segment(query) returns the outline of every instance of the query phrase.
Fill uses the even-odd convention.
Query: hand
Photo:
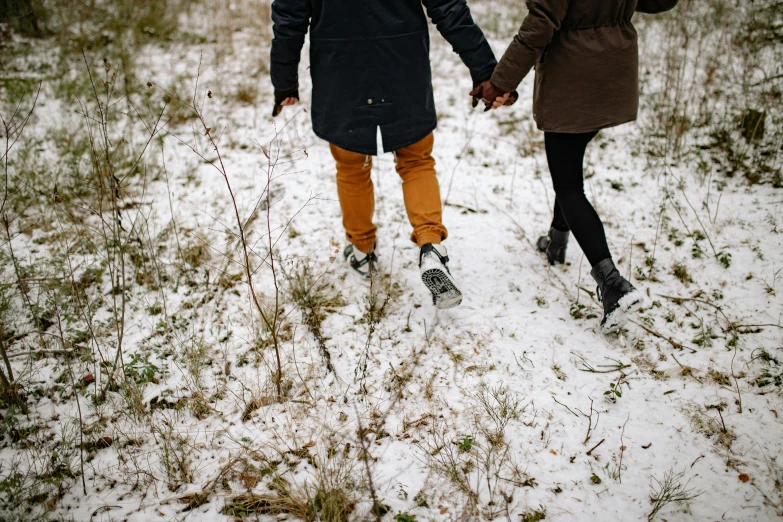
[[[272,114],[273,118],[280,114],[284,106],[291,106],[295,104],[299,101],[298,87],[290,90],[282,91],[274,90],[274,96],[275,100]]]
[[[518,93],[514,91],[504,93],[495,87],[490,80],[485,80],[474,87],[470,94],[472,97],[472,105],[475,109],[480,99],[485,103],[485,111],[498,108],[503,105],[512,105],[518,98]]]
[[[517,101],[518,97],[518,92],[515,90],[509,93],[505,93],[502,97],[498,97],[492,104],[492,109],[496,109],[502,106],[511,106]]]

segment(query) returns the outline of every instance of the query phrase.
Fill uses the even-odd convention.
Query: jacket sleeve
[[[271,49],[270,72],[273,85],[276,90],[284,91],[298,88],[298,68],[301,52],[310,22],[311,12],[310,0],[274,0],[271,7],[274,37],[272,43]]]
[[[495,56],[482,31],[475,23],[465,0],[422,0],[428,15],[443,37],[447,40],[469,70],[474,84],[479,83],[489,78],[497,63]]]
[[[679,0],[638,0],[636,11],[638,12],[654,14],[664,12],[673,9],[677,4]]]
[[[499,89],[506,92],[514,90],[536,63],[552,39],[555,32],[559,30],[568,10],[570,0],[527,0],[527,6],[529,11],[517,33],[501,59],[491,78],[493,84]]]

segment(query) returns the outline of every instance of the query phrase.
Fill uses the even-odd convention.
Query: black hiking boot
[[[539,237],[537,244],[538,251],[546,254],[548,261],[550,265],[561,264],[565,263],[565,257],[568,239],[570,235],[570,231],[560,231],[554,228],[550,228],[548,235]]]
[[[348,261],[352,269],[365,278],[369,278],[374,274],[378,260],[374,250],[367,254],[362,252],[351,243],[349,243],[345,248],[343,254],[344,258]]]
[[[603,303],[604,316],[601,322],[601,329],[604,334],[615,332],[625,323],[627,316],[642,307],[644,299],[643,294],[621,275],[610,258],[601,261],[594,266],[591,273],[597,284],[597,292],[599,301]]]

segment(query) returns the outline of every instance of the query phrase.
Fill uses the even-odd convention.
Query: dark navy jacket
[[[384,151],[394,151],[421,140],[437,126],[431,81],[428,26],[422,3],[431,19],[469,69],[474,83],[489,79],[497,62],[482,32],[473,20],[465,0],[274,0],[272,7],[274,37],[271,50],[271,77],[275,89],[281,91],[297,88],[300,53],[309,27],[310,34],[310,69],[313,85],[311,114],[314,132],[320,137],[344,149],[364,154],[376,154],[377,126],[381,129]]]

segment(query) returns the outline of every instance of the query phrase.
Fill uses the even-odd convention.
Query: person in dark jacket
[[[354,269],[365,275],[371,274],[375,263],[376,228],[372,221],[374,206],[373,186],[370,173],[379,127],[385,152],[394,152],[409,220],[414,229],[411,238],[420,248],[419,263],[423,282],[432,293],[434,304],[442,309],[460,304],[462,296],[448,270],[448,255],[441,243],[448,235],[442,221],[441,199],[432,156],[433,137],[436,121],[429,57],[429,35],[424,10],[469,69],[474,85],[490,78],[497,62],[480,28],[474,23],[465,0],[273,0],[272,11],[274,37],[271,50],[271,77],[275,92],[274,116],[285,106],[299,101],[298,66],[305,35],[310,31],[310,72],[313,84],[311,116],[315,134],[329,142],[337,167],[337,186],[348,243],[344,255]]]
[[[587,145],[601,129],[636,120],[638,105],[638,61],[637,34],[631,20],[635,12],[658,13],[674,8],[678,0],[527,0],[529,12],[490,79],[477,86],[471,94],[483,99],[497,108],[535,65],[533,112],[537,127],[545,132],[545,147],[556,196],[553,219],[549,233],[538,241],[538,249],[545,253],[550,264],[564,263],[569,232],[573,234],[592,266],[591,274],[597,283],[599,299],[603,301],[604,315],[601,324],[604,333],[617,331],[627,314],[642,306],[643,295],[620,275],[612,260],[602,222],[585,195],[583,184],[583,160]]]

